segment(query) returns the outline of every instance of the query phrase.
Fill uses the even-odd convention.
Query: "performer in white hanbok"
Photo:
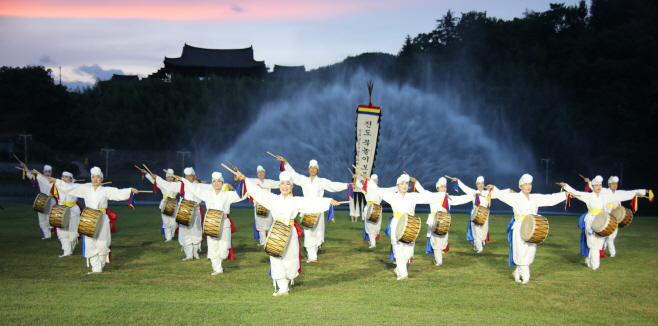
[[[263,246],[267,239],[267,233],[272,223],[273,219],[271,211],[268,212],[267,216],[261,216],[257,214],[257,210],[259,203],[254,200],[254,210],[255,228],[258,233],[258,238],[259,242],[258,246]],[[266,171],[260,164],[257,168],[257,178],[249,178],[249,180],[267,192],[271,192],[272,189],[278,189],[279,182],[274,180],[269,179],[265,179],[266,175]]]
[[[202,200],[190,192],[184,191],[184,184],[181,182],[169,182],[156,175],[152,175],[158,184],[159,188],[171,192],[178,192],[183,199],[194,201],[197,205],[195,207],[188,226],[179,223],[179,229],[178,239],[186,257],[181,261],[186,261],[194,259],[199,259],[199,252],[202,239],[201,210],[199,205]],[[196,178],[196,173],[192,167],[188,167],[184,169],[185,179],[192,183],[200,183]]]
[[[244,179],[249,195],[272,212],[274,221],[282,222],[287,225],[299,227],[295,219],[300,212],[317,213],[321,213],[329,209],[331,205],[335,205],[339,204],[335,200],[328,198],[317,198],[295,197],[291,196],[293,184],[291,172],[285,171],[280,173],[279,177],[280,183],[279,185],[280,195],[273,194],[261,188],[249,179],[245,179],[244,175],[238,173],[236,177],[240,180]],[[293,229],[290,233],[290,239],[284,251],[283,255],[279,258],[270,256],[270,261],[271,267],[270,273],[273,280],[273,284],[275,288],[274,296],[289,295],[289,285],[294,284],[294,279],[298,276],[301,271],[300,260],[300,246],[298,238],[299,235],[297,230]],[[278,285],[278,292],[276,289]]]
[[[57,228],[57,235],[61,244],[63,252],[64,253],[58,257],[66,257],[72,255],[78,240],[79,235],[78,230],[78,226],[81,212],[80,207],[78,204],[78,197],[63,193],[59,193],[59,204],[64,205],[69,207],[70,217],[68,226],[63,228]],[[75,186],[73,176],[70,172],[62,172],[61,180],[64,182]]]
[[[302,188],[304,197],[309,198],[322,198],[325,191],[334,192],[339,192],[347,189],[348,183],[333,182],[327,179],[318,177],[319,166],[317,160],[311,160],[308,169],[310,177],[303,176],[297,173],[284,158],[279,156],[278,160],[284,162],[285,170],[291,174],[294,184],[298,185]],[[321,213],[314,228],[303,227],[304,231],[304,246],[307,251],[307,263],[318,263],[317,253],[319,248],[324,242],[325,224],[324,213]],[[311,213],[302,211],[301,213]]]
[[[51,193],[50,192],[52,185],[50,182],[42,182],[34,175],[38,175],[30,172],[26,172],[25,175],[31,180],[35,177],[38,182],[39,190],[40,192],[49,196],[49,198],[46,204],[44,213],[38,213],[38,219],[39,225],[42,231],[43,235],[42,239],[50,239],[51,237],[52,227],[49,223],[49,217],[50,211],[52,207],[56,202]],[[43,175],[46,177],[52,177],[52,167],[49,165],[45,165],[43,169]],[[22,169],[26,171],[28,170],[27,166],[23,163],[21,163]]]
[[[355,187],[353,190],[353,198],[350,200],[349,205],[350,214],[351,222],[358,222],[358,218],[360,215],[363,221],[364,219],[363,212],[366,201],[363,191],[360,189]],[[353,179],[353,183],[356,181]]]
[[[560,186],[564,187],[567,191],[572,192],[578,195],[577,199],[585,203],[588,208],[588,212],[584,219],[584,227],[587,245],[589,250],[586,262],[588,267],[597,270],[600,266],[600,258],[606,238],[599,235],[592,229],[592,224],[596,215],[606,210],[606,206],[611,202],[620,202],[630,200],[638,193],[628,192],[623,193],[619,191],[613,192],[609,191],[606,193],[601,192],[603,178],[597,175],[591,182],[593,192],[581,192],[576,190],[566,183],[560,183]],[[639,190],[641,196],[647,191]]]
[[[443,261],[443,253],[449,251],[448,243],[449,237],[449,233],[442,235],[438,235],[433,232],[436,226],[436,220],[435,215],[439,212],[449,213],[452,205],[461,205],[471,202],[473,196],[468,194],[457,196],[450,196],[446,195],[447,191],[447,179],[442,177],[437,180],[436,187],[438,193],[436,193],[430,205],[431,212],[428,216],[426,224],[428,224],[426,254],[432,254],[433,256],[435,265],[438,266],[442,265]],[[416,185],[416,190],[420,193],[431,193],[423,188],[421,184],[417,182]],[[441,192],[445,195],[440,196]]]
[[[364,224],[364,240],[369,241],[369,248],[376,248],[376,242],[379,238],[381,230],[381,226],[384,215],[383,210],[381,213],[379,218],[376,223],[368,220],[365,215],[367,210],[374,205],[381,205],[382,198],[373,192],[368,192],[367,189],[362,189],[363,184],[359,180],[355,180],[355,189],[359,189],[364,192],[367,203],[366,207],[363,208]],[[380,188],[380,190],[394,193],[398,191],[398,187],[394,186],[389,188]],[[371,181],[373,183],[378,184],[378,174],[371,174]]]
[[[602,194],[619,194],[627,196],[631,199],[637,194],[644,194],[648,191],[646,189],[626,190],[618,190],[619,181],[619,177],[615,176],[611,176],[608,180],[608,188],[602,188],[601,191]],[[618,227],[613,233],[606,238],[604,245],[604,249],[607,248],[610,254],[610,257],[616,257],[616,248],[614,242],[618,233],[619,229]],[[605,211],[610,213],[616,208],[620,206],[622,201],[618,200],[615,196],[611,197],[606,205]],[[585,178],[585,182],[590,183],[590,188],[592,188],[589,178]]]
[[[72,184],[53,178],[49,178],[49,182],[53,183],[57,186],[58,192],[77,197],[84,198],[86,207],[100,210],[103,214],[101,219],[97,237],[83,236],[84,256],[87,260],[87,264],[91,263],[92,270],[87,274],[96,273],[101,273],[106,262],[109,262],[109,257],[111,242],[111,238],[110,221],[106,213],[108,205],[108,200],[121,201],[129,199],[131,192],[136,194],[140,192],[133,188],[118,189],[113,187],[106,187],[101,184],[103,180],[103,174],[99,167],[95,167],[90,170],[91,176],[91,183],[81,184]]]
[[[178,227],[174,216],[169,216],[161,213],[162,223],[162,227],[164,231],[165,238],[165,242],[168,242],[172,240]],[[163,198],[158,208],[162,211],[166,203],[167,198],[171,198],[175,199],[179,192],[179,190],[171,191],[163,187],[159,184],[156,181],[146,170],[142,169],[142,173],[144,173],[147,179],[157,187],[163,193]],[[174,182],[174,173],[173,169],[167,169],[166,182]]]
[[[392,193],[388,191],[382,191],[375,182],[372,183],[366,182],[365,186],[368,191],[379,195],[382,199],[390,204],[393,211],[393,217],[390,224],[392,249],[396,264],[396,270],[397,280],[408,279],[407,265],[414,254],[415,241],[409,244],[397,240],[395,234],[400,217],[404,214],[415,215],[415,206],[418,204],[430,204],[436,196],[444,196],[446,192],[432,193],[416,193],[408,192],[410,178],[408,174],[403,174],[397,179],[396,183],[399,193]],[[364,175],[364,178],[370,180],[371,178]]]
[[[460,180],[456,178],[452,178],[452,180],[458,183],[459,188],[471,198],[473,205],[470,218],[467,229],[467,239],[473,245],[473,249],[478,253],[483,252],[483,247],[489,239],[489,218],[487,218],[483,225],[479,225],[473,222],[473,220],[476,216],[478,206],[489,207],[489,202],[487,199],[489,194],[488,190],[484,189],[484,176],[479,176],[476,180],[476,185],[477,191],[467,186]]]
[[[212,185],[197,183],[193,183],[188,180],[177,177],[175,181],[182,181],[185,185],[186,192],[189,192],[204,201],[208,210],[218,210],[224,212],[226,220],[223,223],[221,232],[218,237],[207,236],[208,246],[208,257],[212,263],[213,272],[211,275],[223,274],[222,261],[229,257],[229,251],[232,250],[231,233],[235,228],[230,217],[230,205],[245,199],[239,197],[235,191],[223,191],[224,179],[221,173],[217,172],[212,172]]]
[[[531,194],[533,177],[528,174],[524,174],[519,181],[520,193],[513,193],[508,190],[501,190],[491,185],[487,186],[487,190],[492,191],[492,199],[498,199],[513,208],[514,215],[508,225],[507,231],[510,244],[509,265],[516,268],[513,274],[515,281],[527,284],[531,278],[529,266],[534,262],[537,246],[538,244],[524,241],[521,235],[521,226],[523,221],[527,215],[537,215],[538,207],[552,206],[557,204],[566,200],[567,196],[574,194],[563,192],[548,195],[540,194]]]

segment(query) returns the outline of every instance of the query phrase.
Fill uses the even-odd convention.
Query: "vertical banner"
[[[355,166],[362,172],[368,175],[373,173],[379,135],[381,116],[381,107],[373,106],[370,98],[369,105],[357,105],[357,111],[355,157]],[[368,81],[368,88],[370,97],[372,93],[373,81]],[[364,181],[362,176],[357,173],[358,180]]]

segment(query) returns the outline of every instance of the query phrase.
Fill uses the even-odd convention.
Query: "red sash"
[[[301,274],[301,242],[300,238],[301,238],[303,233],[301,228],[296,219],[294,221],[294,226],[297,232],[298,236],[299,255],[299,268],[298,273]]]
[[[117,217],[116,213],[115,213],[109,209],[106,209],[106,215],[108,216],[110,223],[111,234],[112,233],[118,232],[117,231],[114,224],[116,221]]]
[[[228,259],[230,260],[235,259],[234,251],[232,243],[232,238],[231,240],[231,246],[229,250],[229,252]],[[231,233],[237,232],[236,231],[236,229],[232,220],[230,217],[231,216],[227,214],[227,218],[231,224]]]

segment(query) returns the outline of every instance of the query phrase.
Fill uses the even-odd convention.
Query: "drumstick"
[[[153,193],[153,191],[146,191],[138,190],[139,193]]]
[[[454,178],[447,175],[445,175],[445,177],[451,179],[451,180],[454,179]]]
[[[105,183],[101,183],[101,185],[111,184],[113,182],[103,182]]]
[[[82,182],[86,180],[83,179],[79,179],[81,180],[74,179],[74,182]]]
[[[145,164],[143,164],[143,165],[150,174],[153,174]]]
[[[355,171],[359,172],[365,179],[368,179],[365,174],[358,169],[355,165],[353,165],[351,166],[355,168]]]
[[[30,170],[24,169],[20,167],[14,167],[16,168],[23,171],[28,172],[30,172]],[[43,176],[44,178],[48,178],[46,177],[38,171],[36,171],[37,174]]]
[[[139,170],[141,171],[144,170],[136,165],[134,166]]]
[[[227,160],[225,160],[231,167],[235,169],[236,167],[233,165]]]
[[[221,165],[227,169],[228,170],[235,175],[239,174],[238,173],[229,168],[225,165],[222,163]]]
[[[13,156],[16,158],[19,163],[24,164],[21,160],[20,162],[20,158],[19,160],[18,157],[14,154]]]
[[[341,202],[338,202],[338,204],[343,204],[350,203],[350,201],[345,201]]]
[[[586,177],[585,177],[581,174],[579,174],[580,177],[584,179],[586,179]]]

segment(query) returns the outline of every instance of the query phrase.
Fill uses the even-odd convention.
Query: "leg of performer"
[[[63,252],[63,254],[58,257],[63,257],[70,256],[72,253],[72,245],[71,241],[65,238],[61,239],[60,240]],[[58,235],[63,232],[58,231]]]
[[[619,229],[617,228],[611,235],[607,237],[605,241],[605,245],[609,251],[610,255],[610,257],[615,257],[616,255],[616,250],[614,241],[615,241],[617,234]]]
[[[101,255],[96,255],[94,256],[89,258],[91,265],[92,270],[87,274],[96,273],[101,273],[103,268],[104,262],[104,257],[101,257]]]
[[[306,247],[308,260],[307,259],[307,263],[313,262],[317,262],[317,256],[318,246],[308,246],[310,247]]]
[[[261,246],[265,245],[265,244],[267,240],[267,232],[265,231],[259,231],[259,243]]]
[[[519,266],[517,266],[514,271],[513,274],[513,278],[514,276],[515,281],[521,283],[521,277],[520,273]]]
[[[526,284],[529,282],[530,278],[530,272],[529,265],[518,265],[517,267],[520,278],[522,280],[522,284]]]
[[[588,266],[594,270],[597,270],[600,266],[600,249],[590,247],[589,250],[589,257],[588,255],[589,264]]]
[[[278,289],[279,287],[278,291],[273,294],[274,296],[287,295],[289,292],[289,281],[287,278],[283,278],[281,279],[277,279],[276,282]]]
[[[38,213],[39,224],[42,231],[43,235],[42,239],[50,239],[51,237],[51,229],[48,220],[48,216],[45,215],[47,214],[42,213]]]
[[[215,275],[223,273],[222,263],[222,259],[220,256],[220,248],[219,244],[220,240],[218,238],[207,236],[208,252],[207,256],[211,261],[213,272],[211,275]]]
[[[354,199],[349,201],[349,206],[351,222],[355,222],[358,221],[358,212],[356,212],[356,206],[357,206],[354,201],[355,201]]]
[[[369,244],[370,244],[369,248],[375,248],[376,246],[376,235],[372,236],[374,235],[369,235]]]

